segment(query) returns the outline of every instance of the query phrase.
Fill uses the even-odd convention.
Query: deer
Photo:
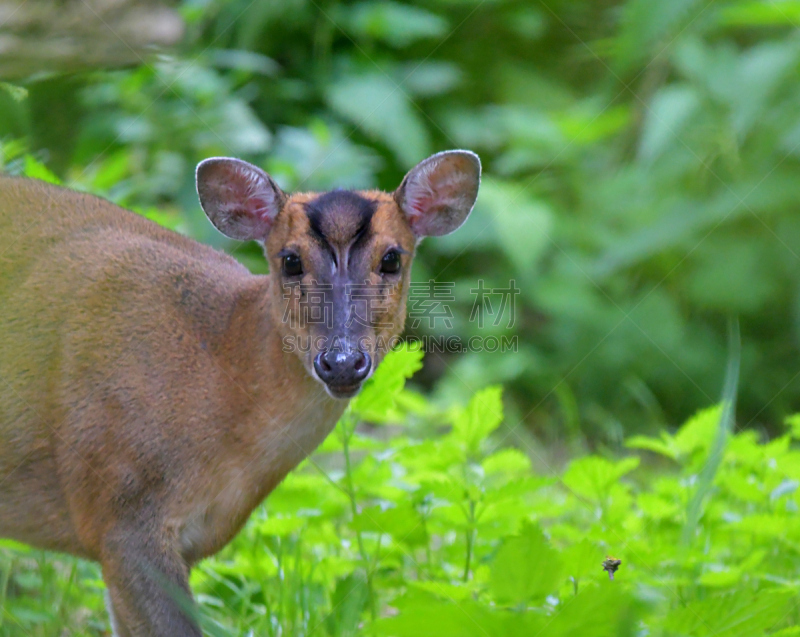
[[[455,150],[434,154],[409,171],[395,191],[337,189],[325,192],[285,193],[263,169],[237,158],[207,158],[196,167],[196,185],[200,205],[214,227],[231,239],[262,244],[270,273],[256,276],[229,255],[163,227],[99,197],[22,177],[0,175],[0,536],[100,563],[111,627],[117,637],[198,637],[202,635],[189,585],[190,568],[228,544],[267,495],[321,443],[386,354],[386,345],[403,332],[412,261],[421,238],[450,234],[466,221],[478,196],[481,162],[471,151]]]

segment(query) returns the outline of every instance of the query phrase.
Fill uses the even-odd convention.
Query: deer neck
[[[327,393],[321,383],[312,378],[295,352],[286,350],[280,315],[272,306],[269,277],[255,277],[253,283],[239,294],[228,334],[229,347],[236,348],[239,352],[228,360],[242,361],[237,369],[231,371],[239,386],[237,393],[246,404],[242,421],[242,437],[273,471],[277,470],[281,477],[317,447],[331,431],[346,407],[347,401],[333,399]]]

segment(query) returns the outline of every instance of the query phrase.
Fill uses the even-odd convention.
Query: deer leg
[[[177,552],[158,534],[146,534],[126,529],[112,533],[104,544],[102,567],[111,602],[112,625],[117,637],[203,637],[200,629],[194,618],[195,612],[188,583],[189,568]]]

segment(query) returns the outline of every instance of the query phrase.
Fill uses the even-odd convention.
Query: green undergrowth
[[[501,388],[492,386],[477,392],[467,405],[441,410],[403,385],[421,365],[421,352],[405,348],[390,354],[319,450],[286,479],[254,514],[243,532],[215,558],[202,562],[191,577],[207,634],[216,636],[359,635],[410,637],[588,636],[681,636],[800,635],[800,518],[798,511],[800,416],[788,419],[786,434],[765,443],[753,430],[734,431],[721,448],[717,444],[724,408],[712,405],[696,414],[673,433],[628,438],[626,457],[583,456],[574,458],[564,468],[533,471],[531,450],[521,448],[512,423],[504,423]],[[107,628],[97,567],[5,542],[0,547],[0,635],[99,635]],[[612,580],[602,565],[609,556],[622,561]],[[703,481],[709,467],[715,468],[708,484]]]

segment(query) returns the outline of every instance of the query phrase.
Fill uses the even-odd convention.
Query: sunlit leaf
[[[607,497],[610,489],[619,479],[636,468],[640,461],[638,457],[634,457],[614,462],[598,456],[588,456],[571,462],[562,479],[567,488],[579,495],[597,501],[602,500]]]
[[[737,637],[747,634],[757,634],[772,626],[784,617],[792,597],[789,593],[766,591],[755,593],[751,591],[740,591],[736,594],[714,596],[704,600],[695,601],[674,608],[666,617],[663,628],[670,634],[678,634],[721,637]]]
[[[372,376],[367,382],[359,395],[351,403],[352,410],[364,418],[379,422],[383,421],[393,405],[396,395],[402,390],[406,380],[422,367],[423,352],[421,348],[404,345],[388,353]]]
[[[556,551],[550,546],[539,527],[529,524],[524,526],[519,535],[506,540],[492,563],[491,580],[491,589],[494,596],[499,602],[513,605],[531,600],[540,600],[554,591],[560,582],[563,572],[563,565]]]
[[[59,185],[62,181],[43,164],[30,155],[25,155],[24,162],[24,175],[27,177],[43,180],[49,183]]]
[[[456,439],[462,442],[471,453],[477,452],[483,440],[499,426],[503,419],[502,388],[498,386],[494,386],[483,389],[475,394],[464,411],[454,420],[453,434]]]

